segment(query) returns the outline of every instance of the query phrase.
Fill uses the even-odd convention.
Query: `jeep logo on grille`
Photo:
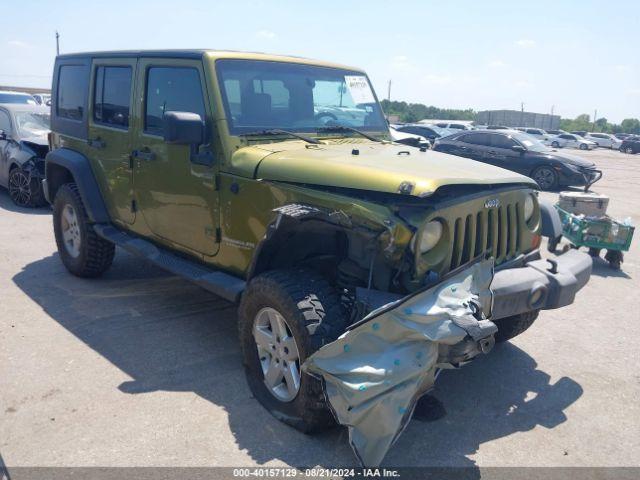
[[[500,201],[498,198],[495,198],[491,199],[485,200],[484,207],[488,209],[493,208],[498,208],[500,205]]]

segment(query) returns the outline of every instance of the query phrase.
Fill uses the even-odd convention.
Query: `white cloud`
[[[405,69],[411,66],[411,65],[410,61],[408,57],[403,55],[398,55],[400,56],[396,56],[392,59],[391,66],[396,69]]]
[[[507,64],[501,60],[497,59],[495,60],[493,60],[488,63],[488,66],[492,68],[498,68],[505,67]]]
[[[276,34],[273,32],[268,30],[261,30],[255,33],[258,38],[266,39],[270,39],[269,40],[276,38]]]
[[[26,48],[30,46],[25,42],[18,40],[11,40],[7,42],[9,46],[21,48]]]
[[[529,39],[520,39],[515,42],[515,43],[518,47],[525,48],[531,48],[535,46],[536,44],[537,43],[533,40]]]
[[[452,77],[448,75],[427,74],[424,78],[426,82],[437,85],[446,85],[451,83],[452,81]]]

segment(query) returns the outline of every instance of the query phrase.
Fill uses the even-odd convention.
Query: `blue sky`
[[[0,84],[48,87],[55,51],[54,30],[61,33],[61,52],[114,49],[161,48],[207,48],[245,50],[298,55],[354,65],[366,69],[380,98],[386,97],[387,80],[392,79],[392,98],[442,107],[485,109],[502,108],[519,109],[522,101],[526,110],[549,113],[553,105],[556,113],[569,118],[598,109],[598,114],[616,122],[629,117],[640,117],[640,2],[636,0],[600,2],[590,1],[443,1],[279,1],[239,0],[220,2],[211,0],[151,1],[83,1],[59,0],[55,2],[24,0],[4,6],[0,37]]]

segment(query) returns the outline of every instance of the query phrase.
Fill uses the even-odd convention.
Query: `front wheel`
[[[29,172],[19,167],[17,167],[10,171],[8,186],[9,195],[12,200],[17,206],[24,207],[39,207],[46,204],[43,193],[42,184],[39,178],[31,175]]]
[[[321,431],[336,424],[325,402],[321,383],[318,379],[302,373],[301,366],[307,358],[323,345],[335,340],[345,330],[347,322],[339,296],[336,290],[314,271],[300,269],[296,270],[276,270],[265,273],[252,280],[243,294],[239,310],[239,333],[246,375],[249,386],[256,399],[276,418],[306,433]]]
[[[498,331],[495,335],[495,341],[499,343],[509,340],[521,334],[531,327],[537,318],[540,310],[536,310],[520,314],[491,321],[498,327]]]
[[[556,172],[550,167],[546,166],[541,166],[534,170],[532,177],[538,184],[542,190],[551,190],[556,188],[558,181]]]
[[[582,150],[586,150],[588,149],[588,145],[586,144],[580,144],[579,148]]]
[[[557,141],[553,141],[551,145],[552,145],[553,148],[559,148],[559,143]]]
[[[90,223],[77,187],[73,182],[60,186],[56,194],[53,206],[53,218],[55,239],[61,260],[69,272],[80,277],[97,277],[106,271],[110,266],[113,260],[115,252],[115,245],[97,236]]]
[[[629,154],[633,154],[634,152],[633,148],[631,147],[626,147],[624,150],[625,153]]]

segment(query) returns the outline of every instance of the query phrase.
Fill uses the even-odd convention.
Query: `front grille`
[[[523,250],[521,234],[523,223],[523,214],[521,204],[517,201],[494,208],[486,209],[457,218],[450,223],[451,233],[451,256],[449,269],[452,270],[481,255],[487,254],[494,257],[497,265],[518,255]]]

